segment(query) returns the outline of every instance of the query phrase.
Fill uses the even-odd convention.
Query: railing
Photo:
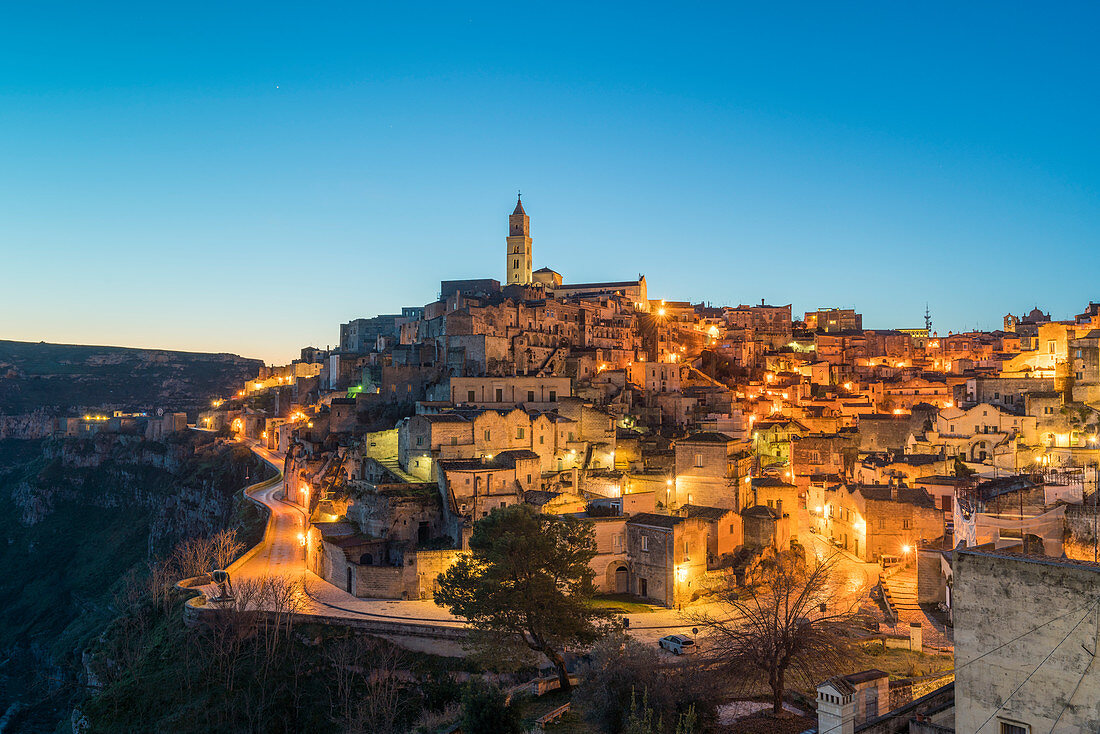
[[[885,609],[886,613],[886,620],[892,624],[896,624],[899,618],[889,590],[883,581],[880,581],[878,585]]]
[[[570,710],[570,703],[567,702],[561,706],[536,719],[536,725],[540,730],[544,729],[545,725],[555,722]]]

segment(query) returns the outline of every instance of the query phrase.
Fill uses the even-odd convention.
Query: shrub
[[[471,681],[463,695],[461,727],[464,734],[522,734],[523,730],[519,714],[515,708],[506,703],[506,697],[503,691],[482,681]]]

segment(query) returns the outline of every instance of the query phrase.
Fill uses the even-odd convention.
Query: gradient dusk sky
[[[868,328],[921,326],[927,301],[938,331],[1000,327],[1002,314],[1040,307],[1061,319],[1100,299],[1100,59],[1096,3],[472,3],[27,3],[6,3],[0,13],[0,338],[228,351],[284,364],[303,346],[336,344],[339,323],[434,300],[441,278],[503,277],[505,224],[521,188],[534,237],[534,267],[551,266],[573,281],[648,277],[650,297],[723,303],[792,303],[795,314],[823,306],[856,307]]]

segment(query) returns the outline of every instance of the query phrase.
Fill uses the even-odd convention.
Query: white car
[[[660,639],[658,643],[661,648],[669,651],[676,655],[694,652],[695,648],[695,642],[692,638],[682,635],[675,634],[666,636]]]

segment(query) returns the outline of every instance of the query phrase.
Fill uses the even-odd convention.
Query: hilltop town
[[[1048,667],[1008,703],[990,705],[1002,692],[997,671],[1032,664],[1048,652],[1058,653],[1066,625],[1030,628],[1096,602],[1096,468],[1100,455],[1100,304],[1088,301],[1080,314],[1058,319],[1038,309],[1005,316],[1002,330],[940,334],[930,323],[867,330],[857,309],[828,306],[802,313],[768,303],[721,306],[655,297],[644,276],[577,284],[550,267],[534,268],[530,218],[518,200],[506,226],[504,279],[442,280],[436,301],[341,324],[338,347],[306,347],[291,365],[269,366],[198,414],[195,428],[248,442],[284,472],[277,499],[301,514],[300,540],[307,569],[351,598],[431,603],[443,574],[468,552],[476,524],[496,509],[518,505],[591,524],[597,545],[589,566],[602,595],[666,609],[669,620],[702,604],[776,556],[831,557],[859,593],[866,635],[888,646],[955,654],[955,672],[926,690],[898,687],[878,670],[822,680],[816,703],[819,731],[900,731],[868,723],[928,724],[917,731],[977,731],[991,709],[1005,715],[1003,732],[1046,731],[1052,723],[1091,720],[1083,702],[1100,694],[1095,680],[1076,693],[1077,675]],[[1053,700],[1036,682],[1061,691]]]

